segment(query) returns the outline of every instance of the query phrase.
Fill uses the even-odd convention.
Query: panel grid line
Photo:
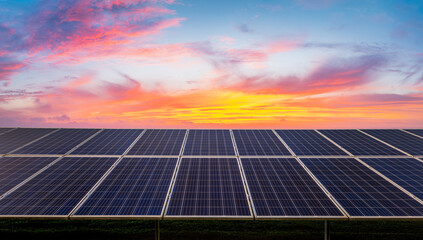
[[[404,129],[398,129],[400,130],[407,133],[412,135],[423,139],[423,136],[421,136],[419,135]]]
[[[48,136],[62,129],[60,128],[58,129],[56,129],[38,138],[33,140],[34,141],[28,142],[28,143],[21,146],[11,151],[4,155],[6,156],[13,153],[14,152],[15,152],[31,144]]]
[[[322,133],[316,129],[313,130],[315,131],[329,141],[335,145],[346,153],[350,156],[353,156],[353,154],[348,151],[337,143],[327,136]]]

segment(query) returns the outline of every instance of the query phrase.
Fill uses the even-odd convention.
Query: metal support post
[[[155,223],[155,240],[160,240],[160,230],[159,221],[158,219]]]
[[[329,226],[330,228],[329,222],[330,221],[326,220],[324,222],[324,240],[330,240],[330,231]]]

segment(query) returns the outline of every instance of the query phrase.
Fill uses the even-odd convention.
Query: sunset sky
[[[167,128],[423,128],[423,1],[377,0],[360,1],[314,0],[271,1],[245,0],[58,0],[0,0],[0,126],[45,127]]]

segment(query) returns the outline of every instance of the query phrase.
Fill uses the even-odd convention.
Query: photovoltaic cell
[[[371,217],[375,216],[392,217],[400,217],[423,216],[423,206],[418,202],[408,195],[358,161],[352,158],[300,158],[309,169],[348,213],[351,217]]]
[[[5,154],[10,152],[16,149],[49,133],[57,129],[44,129],[24,128],[20,128],[9,132],[3,133],[0,137],[0,154]]]
[[[204,155],[202,156],[211,155],[222,155],[226,156],[235,155],[235,153],[232,141],[229,130],[189,130],[187,141],[185,146],[183,155],[187,156]]]
[[[331,155],[335,156],[344,155],[348,155],[348,154],[326,139],[314,130],[276,130],[277,134],[281,137],[296,155]]]
[[[57,158],[35,157],[4,157],[0,159],[0,195],[5,193],[23,181],[55,160]]]
[[[142,131],[142,129],[105,129],[97,135],[76,149],[71,153],[74,155],[122,155],[127,149],[134,141],[139,135]]]
[[[134,145],[129,152],[128,155],[163,155],[165,156],[174,155],[176,156],[180,154],[182,144],[185,136],[186,130],[178,129],[150,129],[145,132],[142,136]]]
[[[364,162],[375,169],[394,182],[419,198],[423,200],[423,163],[415,159],[411,158],[359,158]]]
[[[98,187],[75,213],[75,215],[118,215],[147,216],[160,216],[162,212],[167,194],[177,162],[177,158],[123,158]]]
[[[406,129],[407,132],[410,132],[417,135],[421,137],[423,137],[423,129]]]
[[[218,217],[229,216],[246,217],[250,218],[251,214],[244,187],[236,158],[183,158],[180,165],[168,205],[166,216],[189,216]]]
[[[357,156],[364,155],[376,156],[389,155],[404,155],[404,154],[391,147],[388,146],[356,130],[317,130],[322,133],[348,151],[352,154]]]
[[[256,216],[260,217],[267,216],[279,217],[296,216],[323,216],[344,216],[341,212],[325,193],[297,161],[295,158],[241,158],[244,171],[253,204],[256,212]]]
[[[68,157],[60,160],[32,179],[0,200],[0,215],[11,215],[15,216],[22,215],[35,215],[39,216],[54,215],[68,215],[71,211],[118,158],[76,158]]]
[[[391,145],[408,153],[412,155],[423,155],[423,139],[400,130],[395,130],[362,130],[365,132]]]
[[[100,129],[60,129],[60,130],[20,149],[12,153],[15,154],[56,154],[60,155],[66,153],[79,144],[98,131]]]
[[[278,138],[271,130],[233,130],[233,132],[238,150],[240,156],[268,156],[283,155],[292,156],[288,150]]]

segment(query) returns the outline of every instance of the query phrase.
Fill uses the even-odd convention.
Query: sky
[[[104,0],[0,0],[0,127],[164,128],[423,128],[423,1],[377,0],[293,0],[289,1],[263,0]]]

